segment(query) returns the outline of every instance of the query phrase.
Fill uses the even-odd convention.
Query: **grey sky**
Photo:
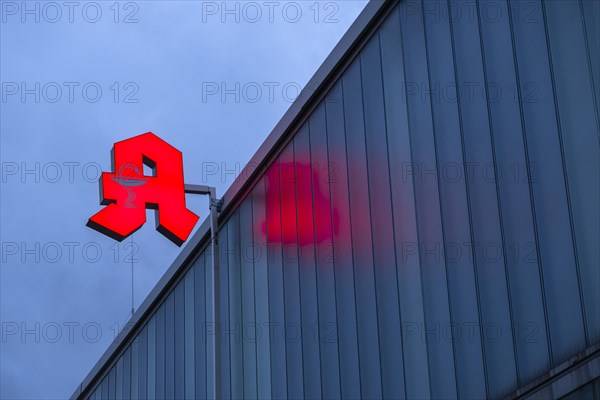
[[[296,96],[363,8],[367,1],[237,2],[158,1],[138,2],[3,2],[0,38],[0,77],[2,88],[0,123],[0,153],[2,170],[0,200],[2,259],[0,274],[0,395],[1,399],[67,398],[108,346],[117,330],[127,321],[131,306],[130,257],[135,262],[135,302],[138,306],[181,250],[154,230],[153,213],[149,213],[149,222],[129,240],[119,244],[84,226],[88,218],[99,210],[97,174],[110,168],[110,150],[114,142],[151,130],[183,152],[186,182],[215,185],[221,195],[232,183],[235,174],[251,157]],[[206,219],[207,199],[188,196],[188,208]]]

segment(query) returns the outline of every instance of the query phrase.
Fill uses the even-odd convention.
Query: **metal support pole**
[[[211,234],[212,246],[213,268],[213,316],[215,325],[214,336],[214,360],[213,364],[214,372],[214,399],[221,399],[221,337],[220,333],[221,329],[220,318],[220,276],[219,239],[218,213],[220,210],[220,203],[216,197],[215,189],[211,187],[210,200]]]
[[[221,210],[223,200],[216,197],[216,188],[202,185],[185,185],[185,192],[193,194],[208,194],[210,199],[210,215],[211,237],[211,242],[213,269],[213,278],[212,282],[213,290],[213,320],[215,325],[214,336],[214,357],[213,361],[214,375],[214,399],[221,399],[221,333],[220,310],[220,270],[219,247],[219,235],[218,214]]]

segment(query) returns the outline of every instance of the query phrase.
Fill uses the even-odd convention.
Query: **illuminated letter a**
[[[101,204],[107,206],[89,219],[86,225],[117,240],[121,241],[139,229],[146,221],[146,208],[156,209],[156,229],[179,246],[186,241],[199,217],[186,208],[185,199],[182,153],[152,133],[148,133],[115,143],[112,152],[112,173],[103,172],[100,182]],[[144,164],[153,169],[153,176],[144,176],[143,169]]]

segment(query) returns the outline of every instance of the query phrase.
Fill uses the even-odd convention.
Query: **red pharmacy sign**
[[[107,206],[89,219],[87,226],[115,239],[121,241],[139,229],[146,221],[146,208],[156,209],[156,229],[179,246],[185,242],[200,217],[186,208],[183,169],[182,153],[175,148],[152,133],[152,131],[132,138],[115,143],[112,152],[112,173],[103,172],[100,181],[101,204]],[[143,170],[144,164],[153,169],[153,176],[145,176]]]

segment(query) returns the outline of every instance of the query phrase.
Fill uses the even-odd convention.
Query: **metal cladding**
[[[560,365],[600,342],[600,232],[599,34],[600,6],[596,1],[425,1],[371,3],[357,23],[361,32],[335,61],[327,60],[329,72],[304,118],[291,118],[286,129],[261,157],[264,168],[226,198],[220,234],[220,257],[222,396],[228,398],[500,398],[528,393],[552,378]],[[211,294],[211,263],[203,241],[165,286],[129,335],[84,386],[80,395],[91,398],[203,398],[213,393]],[[556,388],[547,396],[577,395],[586,399],[600,396],[598,367]]]

